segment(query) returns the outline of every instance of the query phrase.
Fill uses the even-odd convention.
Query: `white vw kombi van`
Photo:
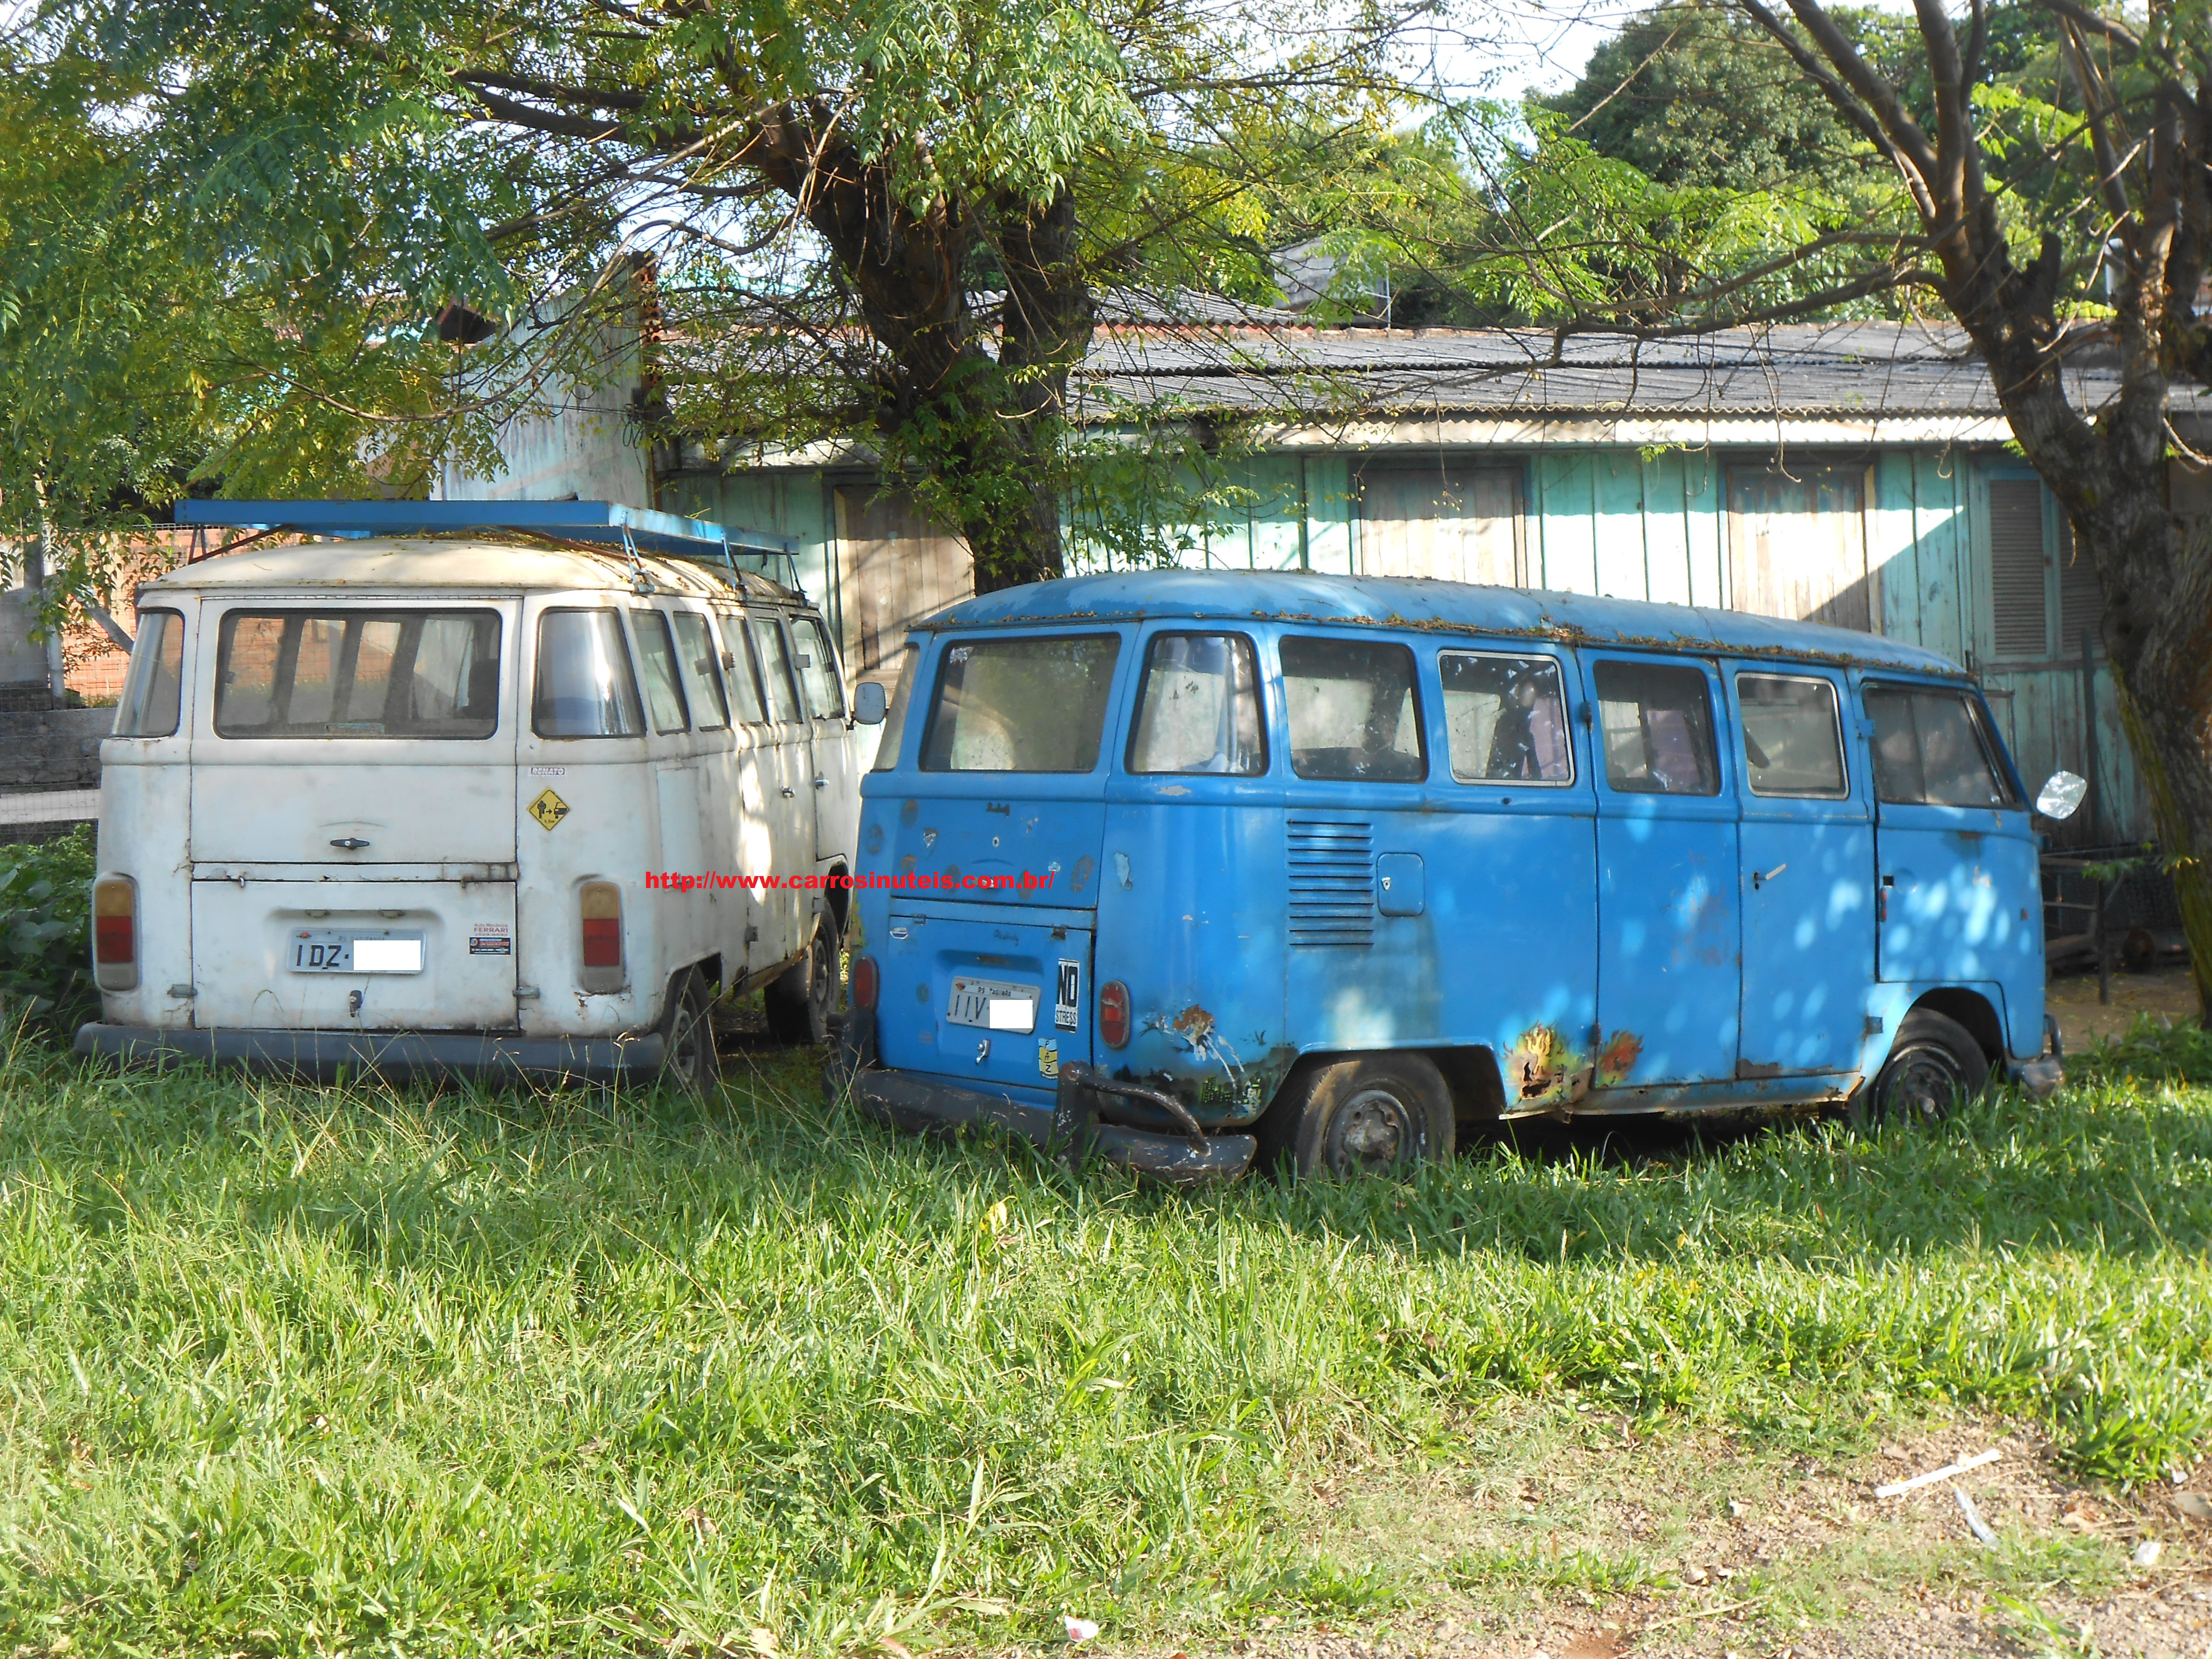
[[[716,994],[765,987],[771,1024],[787,1041],[821,1040],[832,1005],[859,805],[853,727],[827,627],[800,594],[738,566],[720,526],[598,502],[183,502],[179,520],[347,538],[244,548],[187,565],[142,589],[131,672],[104,763],[93,957],[104,1018],[77,1032],[77,1052],[132,1061],[168,1055],[311,1073],[499,1071],[581,1079],[658,1072],[702,1091],[717,1076],[708,1008]]]

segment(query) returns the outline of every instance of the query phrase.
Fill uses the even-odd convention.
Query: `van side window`
[[[1559,665],[1552,658],[1443,653],[1438,656],[1451,768],[1455,778],[1472,781],[1531,781],[1542,784],[1565,784],[1573,781],[1574,769]]]
[[[133,645],[125,687],[119,699],[113,736],[150,738],[174,735],[180,720],[183,618],[178,611],[149,610],[138,612],[139,630]]]
[[[779,722],[793,722],[800,719],[793,684],[788,650],[781,628],[773,617],[756,617],[749,619],[771,719]]]
[[[1089,773],[1097,763],[1121,637],[1110,635],[1072,637],[995,639],[953,644],[945,653],[935,700],[920,754],[923,771]]]
[[[230,611],[219,629],[215,728],[224,738],[414,738],[475,740],[489,737],[496,727],[501,623],[496,612],[349,609],[340,611]]]
[[[1840,799],[1848,793],[1835,687],[1824,678],[1738,672],[1735,678],[1748,784],[1753,795]]]
[[[1595,664],[1595,681],[1608,785],[1616,792],[1711,796],[1719,793],[1719,776],[1707,679],[1700,669],[1684,665],[1607,659]]]
[[[751,660],[750,652],[745,639],[745,618],[737,612],[721,612],[718,614],[725,649],[727,684],[732,698],[736,720],[740,723],[758,724],[766,720],[757,678]]]
[[[555,739],[641,736],[643,722],[630,660],[617,615],[611,609],[564,609],[544,611],[540,619],[532,717],[535,732]]]
[[[890,771],[898,764],[904,727],[911,704],[920,652],[918,647],[910,641],[903,648],[899,672],[890,698],[872,771]]]
[[[1378,781],[1419,781],[1426,777],[1425,750],[1414,684],[1414,659],[1408,647],[1379,641],[1291,636],[1280,642],[1292,768],[1301,778]]]
[[[689,723],[667,617],[658,611],[641,611],[630,613],[641,659],[647,700],[656,732],[665,733],[684,732]]]
[[[1152,642],[1126,763],[1131,774],[1173,773],[1259,775],[1267,771],[1253,645],[1247,636],[1232,634],[1156,635]]]
[[[729,725],[729,710],[715,645],[705,616],[689,611],[679,611],[672,617],[677,640],[678,665],[695,724],[701,731],[722,730]]]
[[[1868,711],[1875,724],[1875,773],[1879,799],[1885,803],[2002,808],[2018,805],[1994,759],[1990,741],[1972,702],[1963,693],[1933,689],[1869,686],[1864,693]]]
[[[792,629],[800,678],[811,713],[817,719],[836,718],[844,713],[841,689],[835,662],[820,623],[810,617],[793,619]]]

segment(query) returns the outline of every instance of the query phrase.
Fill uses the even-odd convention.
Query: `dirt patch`
[[[1317,1556],[1417,1589],[1410,1607],[1358,1628],[1281,1621],[1220,1649],[1187,1648],[1190,1659],[1446,1659],[1756,1655],[1850,1659],[1924,1653],[2212,1659],[2212,1526],[2182,1513],[2169,1486],[2120,1496],[2069,1481],[2036,1435],[1967,1422],[1899,1436],[1834,1462],[1763,1454],[1714,1436],[1646,1440],[1628,1425],[1584,1419],[1564,1428],[1521,1423],[1453,1467],[1424,1476],[1351,1474],[1320,1480],[1296,1501]],[[1877,1498],[1875,1488],[1996,1448],[1997,1462],[1901,1497]],[[1978,1541],[1955,1494],[1963,1490],[1996,1542]],[[2212,1489],[2210,1467],[2192,1475],[2189,1491]]]
[[[2072,975],[2052,980],[2046,988],[2046,1006],[2057,1018],[2065,1048],[2070,1054],[2087,1048],[2097,1036],[2118,1036],[2130,1029],[2139,1014],[2148,1012],[2168,1022],[2199,1015],[2199,1004],[2193,979],[2185,966],[2135,974],[2114,971],[2111,977],[2112,1003],[2100,1005],[2096,974]]]

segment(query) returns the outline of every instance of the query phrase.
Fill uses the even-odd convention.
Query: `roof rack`
[[[226,527],[344,538],[436,534],[495,529],[529,532],[573,540],[602,543],[632,552],[726,562],[733,553],[794,558],[797,544],[788,538],[604,501],[336,501],[324,500],[222,501],[185,499],[175,505],[175,522],[180,526]]]

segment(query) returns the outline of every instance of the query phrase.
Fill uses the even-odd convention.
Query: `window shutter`
[[[2044,657],[2049,653],[2047,574],[2048,566],[2045,548],[2042,486],[2039,480],[1992,480],[1989,485],[1994,656],[2018,658]]]
[[[2058,542],[2061,632],[2059,655],[2079,659],[2082,630],[2100,633],[2103,608],[2101,591],[2090,555],[2078,548],[2070,522],[2061,514]]]

